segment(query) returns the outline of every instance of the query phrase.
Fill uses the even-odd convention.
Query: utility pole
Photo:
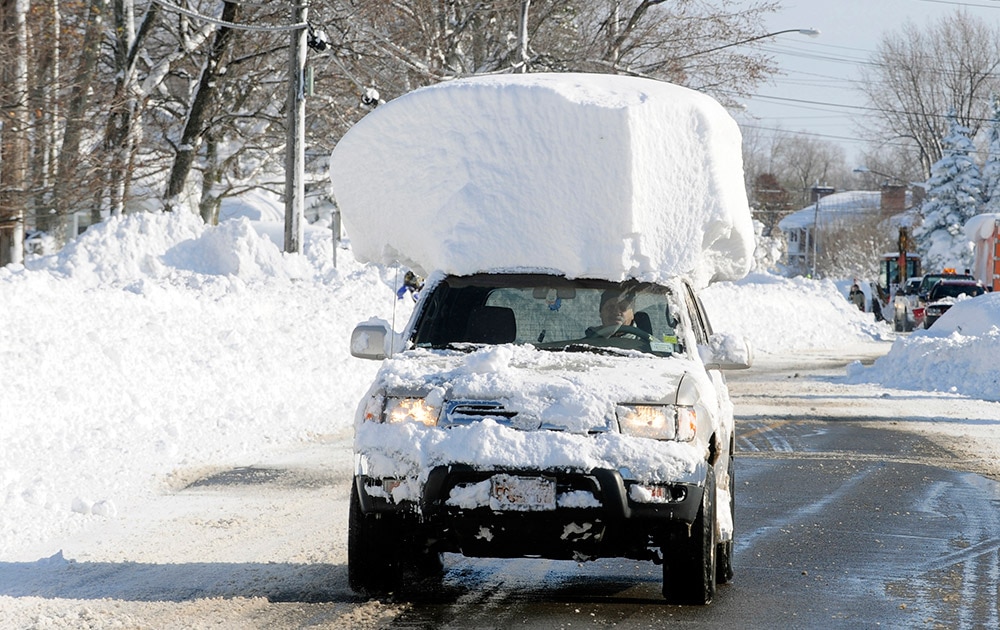
[[[291,31],[286,155],[285,216],[284,251],[297,254],[301,249],[304,233],[303,223],[304,205],[304,151],[305,135],[304,131],[305,97],[304,73],[307,47],[307,7],[304,0],[292,0],[304,3],[293,5],[292,24],[302,24],[302,27]]]

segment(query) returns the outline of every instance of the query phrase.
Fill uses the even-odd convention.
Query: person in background
[[[849,300],[863,312],[865,311],[865,303],[866,299],[864,294],[855,280],[849,292]]]

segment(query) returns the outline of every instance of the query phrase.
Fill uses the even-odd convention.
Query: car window
[[[690,286],[686,286],[687,298],[686,302],[692,322],[692,327],[697,343],[704,344],[708,344],[708,336],[711,331],[700,302]]]

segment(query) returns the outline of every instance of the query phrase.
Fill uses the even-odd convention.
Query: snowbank
[[[893,334],[888,324],[875,322],[871,313],[864,313],[847,301],[833,281],[781,277],[768,274],[753,274],[736,283],[727,282],[714,284],[700,293],[715,332],[739,333],[750,342],[756,352],[775,353],[811,349],[833,349],[850,344],[882,342],[892,339]]]
[[[740,132],[734,120],[710,97],[675,85],[625,76],[573,74],[524,74],[463,79],[420,89],[378,108],[353,127],[336,146],[331,159],[331,180],[355,254],[361,260],[385,263],[399,262],[425,274],[436,269],[459,275],[510,267],[554,269],[573,277],[662,279],[688,273],[697,284],[742,277],[748,270],[755,242],[743,181]]]
[[[351,359],[346,348],[353,323],[370,315],[406,318],[411,301],[394,299],[394,273],[357,265],[349,255],[333,269],[330,230],[307,231],[303,255],[285,255],[243,218],[207,228],[191,213],[129,215],[94,226],[57,255],[28,261],[27,267],[0,267],[0,353],[5,361],[0,387],[0,560],[26,553],[32,543],[68,534],[98,520],[125,516],[168,484],[176,484],[204,465],[252,465],[263,453],[325,434],[349,431],[357,404],[375,375],[378,364]]]
[[[888,354],[880,358],[868,369],[855,364],[848,372],[852,382],[872,382],[899,389],[911,390],[949,392],[990,401],[1000,401],[1000,365],[997,360],[1000,355],[1000,294],[990,293],[974,298],[960,299],[929,329],[916,331],[907,337],[901,337],[894,342]]]

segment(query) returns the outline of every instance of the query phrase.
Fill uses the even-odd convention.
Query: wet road
[[[584,564],[538,560],[488,561],[449,556],[449,570],[442,591],[409,593],[411,607],[392,622],[392,628],[452,628],[657,627],[665,621],[684,627],[796,628],[916,628],[1000,628],[997,606],[1000,484],[971,473],[957,473],[913,461],[944,461],[948,455],[924,440],[896,432],[860,428],[849,422],[780,422],[772,426],[753,423],[744,427],[738,466],[736,579],[721,588],[712,606],[700,608],[666,606],[660,598],[660,569],[651,563],[606,560]]]
[[[393,628],[570,628],[589,627],[834,628],[1000,628],[1000,483],[971,472],[970,464],[927,438],[898,430],[890,400],[831,384],[844,362],[833,361],[833,371],[792,366],[739,374],[729,380],[737,413],[736,575],[732,583],[722,586],[710,607],[668,607],[659,596],[661,568],[651,563],[609,560],[581,564],[538,560],[496,561],[448,556],[448,572],[441,590],[414,589],[404,598],[410,605],[389,624]]]

